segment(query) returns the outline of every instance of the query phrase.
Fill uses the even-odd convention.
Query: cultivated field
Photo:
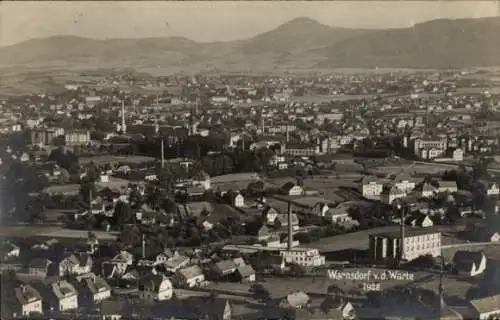
[[[87,165],[93,162],[94,164],[99,165],[109,164],[122,162],[125,163],[132,163],[137,164],[149,162],[156,160],[152,157],[140,156],[118,156],[104,155],[102,156],[83,157],[78,160],[81,165]]]
[[[82,239],[86,239],[88,235],[88,230],[82,230],[66,229],[62,227],[54,226],[5,226],[0,228],[0,236],[5,237],[32,237],[36,236],[54,238],[65,238]],[[107,232],[96,230],[91,230],[99,239],[104,240],[116,240],[117,232]]]

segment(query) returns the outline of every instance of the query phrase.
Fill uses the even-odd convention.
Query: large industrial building
[[[375,234],[369,235],[369,250],[374,260],[378,261],[390,258],[397,259],[397,260],[401,259],[409,261],[416,259],[420,256],[429,255],[436,257],[441,255],[441,232],[433,229],[407,229],[402,238],[402,233],[397,231],[393,232]],[[404,251],[401,247],[403,237],[404,239]],[[403,251],[404,256],[400,257]]]

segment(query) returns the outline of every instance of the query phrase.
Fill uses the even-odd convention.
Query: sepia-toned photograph
[[[500,320],[500,1],[6,1],[0,2],[0,313],[1,320],[328,320],[401,319]]]

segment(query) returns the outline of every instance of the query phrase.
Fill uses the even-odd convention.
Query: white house
[[[311,210],[312,214],[318,215],[321,216],[325,216],[326,214],[330,209],[328,205],[326,203],[322,202],[317,202],[312,208]]]
[[[390,187],[384,187],[384,189],[381,196],[381,201],[388,204],[392,204],[394,200],[406,197],[406,192],[394,186]]]
[[[457,185],[455,181],[439,181],[439,185],[438,190],[439,193],[446,193],[444,192],[452,193],[457,191],[458,190]]]
[[[457,270],[462,274],[469,276],[475,276],[481,274],[485,271],[487,265],[487,261],[486,257],[482,252],[478,251],[457,251],[453,258],[453,262]]]
[[[51,285],[51,290],[54,295],[56,299],[56,302],[53,308],[61,312],[70,310],[74,310],[78,308],[78,293],[74,287],[74,286],[65,280],[57,281]]]
[[[143,301],[150,302],[154,302],[168,300],[172,298],[173,294],[173,287],[172,283],[169,279],[162,275],[155,275],[151,274],[140,280],[139,289],[139,296]]]
[[[349,214],[345,208],[339,205],[339,207],[330,209],[326,214],[330,221],[331,219],[332,224],[342,224],[352,222],[352,220]]]
[[[452,154],[452,159],[455,161],[463,161],[464,153],[464,151],[460,148],[458,148],[454,150]]]
[[[405,192],[407,192],[412,191],[415,187],[415,183],[408,175],[404,173],[400,173],[393,178],[394,186]]]
[[[242,195],[239,193],[232,193],[230,196],[231,204],[232,206],[237,207],[244,207],[245,204],[243,195]]]
[[[411,217],[409,220],[409,224],[414,227],[418,227],[425,228],[434,226],[434,224],[430,217],[424,214],[421,214],[414,217]]]
[[[3,245],[2,246],[1,252],[3,253],[4,258],[14,258],[19,257],[20,253],[20,248],[16,245],[10,242]]]
[[[92,266],[93,262],[90,256],[86,254],[78,255],[71,254],[62,260],[59,264],[59,276],[72,275],[80,275],[90,273]]]
[[[192,288],[201,285],[205,281],[205,277],[200,267],[196,265],[184,268],[177,271],[173,278],[173,280],[177,287],[184,288]]]
[[[280,255],[284,257],[286,262],[291,263],[295,263],[299,265],[306,266],[321,266],[325,264],[325,256],[320,255],[318,249],[306,248],[294,248],[291,250],[281,250]]]
[[[170,272],[175,272],[182,268],[186,267],[189,263],[190,261],[189,257],[188,257],[181,255],[177,255],[170,258],[166,261],[164,263],[165,269]]]
[[[382,193],[383,189],[383,184],[376,181],[373,177],[366,176],[360,181],[360,185],[359,187],[363,197],[374,197],[378,196]]]
[[[29,285],[22,285],[19,287],[15,288],[15,296],[19,306],[19,314],[14,313],[14,317],[20,316],[24,317],[29,318],[30,315],[38,314],[42,314],[42,300],[41,296],[38,291]]]
[[[90,301],[94,303],[99,303],[111,297],[111,288],[107,282],[103,278],[96,275],[92,273],[84,275],[82,279],[86,288],[86,292],[88,293],[89,302]]]
[[[279,214],[279,212],[275,209],[271,207],[267,207],[264,211],[263,214],[265,217],[267,221],[267,223],[274,223]]]
[[[487,195],[490,196],[498,196],[500,194],[500,190],[498,184],[493,182],[492,183],[488,183],[487,188]]]
[[[422,184],[417,188],[418,196],[422,198],[429,198],[433,197],[437,192],[438,194],[438,188],[435,187],[431,184],[426,182]]]
[[[299,185],[296,184],[292,182],[289,182],[282,186],[282,191],[285,195],[292,196],[298,196],[303,194],[303,188]]]

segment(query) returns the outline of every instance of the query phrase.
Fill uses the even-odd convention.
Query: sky
[[[306,2],[284,1],[270,2],[246,1],[202,2],[189,1],[177,2],[136,1],[54,2],[0,1],[0,46],[10,45],[34,38],[42,38],[60,35],[72,35],[97,39],[182,36],[192,40],[203,42],[224,41],[245,39],[270,30],[288,21],[298,17],[308,17],[329,26],[374,29],[408,27],[416,23],[442,18],[479,18],[499,15],[500,4],[494,1],[364,1]]]

